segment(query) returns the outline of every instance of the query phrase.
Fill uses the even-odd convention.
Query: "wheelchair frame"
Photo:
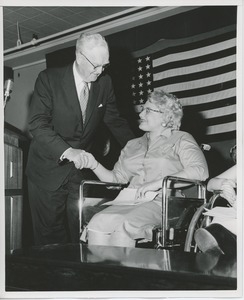
[[[172,176],[167,176],[163,179],[162,186],[162,211],[161,228],[156,230],[158,231],[157,236],[158,234],[157,241],[157,248],[161,248],[172,247],[174,246],[173,241],[173,237],[170,237],[171,233],[172,232],[169,232],[169,236],[172,240],[172,244],[171,245],[167,244],[167,231],[168,231],[172,230],[168,227],[168,217],[169,199],[170,195],[169,194],[169,187],[173,184],[185,184],[189,186],[196,186],[197,188],[197,198],[192,199],[194,203],[198,204],[199,200],[202,200],[204,204],[203,205],[206,203],[206,186],[204,182],[198,180],[194,180],[188,179]],[[188,249],[183,249],[189,253]],[[179,199],[179,197],[175,197],[175,199]],[[188,199],[183,197],[182,197],[184,199]]]
[[[193,202],[199,202],[199,200],[203,200],[205,206],[206,200],[206,188],[205,184],[201,181],[197,180],[193,180],[172,176],[166,176],[162,182],[162,213],[161,224],[160,228],[156,228],[156,249],[163,248],[167,248],[167,231],[170,228],[167,228],[168,220],[168,206],[169,192],[173,184],[179,184],[185,186],[197,186],[197,198],[193,199]],[[117,183],[113,183],[96,180],[82,180],[80,187],[79,212],[79,217],[80,233],[81,235],[83,227],[82,220],[82,207],[83,209],[85,199],[84,194],[84,185],[95,185],[106,186],[106,188],[119,191],[128,185]],[[190,247],[187,248],[185,251],[190,251]],[[181,185],[178,189],[182,187]]]
[[[84,194],[84,186],[87,185],[94,185],[105,186],[109,189],[118,190],[120,190],[126,186],[125,184],[115,183],[107,182],[96,180],[83,180],[81,183],[80,187],[79,200],[79,224],[80,236],[82,232],[82,207],[83,209],[85,199]]]

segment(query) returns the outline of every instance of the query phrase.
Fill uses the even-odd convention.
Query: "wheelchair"
[[[197,251],[194,242],[194,233],[201,219],[200,210],[202,213],[206,204],[206,188],[205,183],[197,180],[192,180],[171,176],[166,176],[162,182],[162,213],[161,224],[156,224],[153,233],[153,242],[145,242],[138,240],[135,247],[142,248],[167,249],[181,250],[187,252]],[[113,200],[116,196],[127,185],[116,183],[112,183],[95,180],[85,180],[81,182],[80,188],[79,209],[80,235],[85,228],[83,210],[86,206],[93,206],[100,205],[101,203],[106,205],[106,202]],[[89,186],[88,193],[85,186]],[[99,193],[103,193],[102,197]],[[195,217],[199,214],[199,218]]]

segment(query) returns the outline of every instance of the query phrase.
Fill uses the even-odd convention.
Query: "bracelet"
[[[97,169],[97,168],[99,164],[99,162],[97,160],[97,164],[95,168],[91,168],[91,170],[93,170]]]

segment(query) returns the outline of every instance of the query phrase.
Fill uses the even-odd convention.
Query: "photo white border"
[[[237,26],[238,30],[237,45],[237,88],[237,96],[237,129],[238,175],[238,210],[239,230],[243,229],[243,206],[242,202],[243,196],[243,171],[244,167],[243,160],[243,123],[242,119],[243,115],[243,72],[244,68],[243,61],[243,18],[244,12],[242,0],[193,0],[189,1],[183,0],[160,0],[156,1],[138,0],[116,0],[112,1],[94,0],[70,0],[67,5],[67,1],[55,0],[44,0],[40,1],[28,0],[23,0],[20,2],[17,0],[2,0],[0,4],[2,6],[82,6],[111,6],[202,6],[226,6],[224,5],[238,6],[238,15]],[[166,298],[177,299],[214,299],[216,296],[219,299],[229,299],[234,297],[236,299],[242,299],[243,295],[243,289],[242,284],[237,292],[229,291],[136,291],[120,291],[92,292],[94,291],[85,292],[81,291],[77,292],[5,292],[5,279],[4,272],[0,272],[0,299],[94,299],[127,299],[131,298],[135,299],[162,299]],[[242,239],[238,246],[238,284],[240,285],[243,280],[243,257],[242,253],[244,244]],[[0,212],[0,218],[1,222],[0,231],[0,236],[4,236],[4,218],[3,201],[1,201]],[[1,168],[0,181],[1,199],[4,199],[4,169],[2,164]],[[0,112],[0,125],[1,139],[3,142],[3,126],[4,110],[2,105]],[[4,255],[1,255],[1,270],[5,270],[5,260]],[[2,42],[3,39],[3,26],[1,21],[1,31],[0,36]],[[4,243],[1,243],[0,254],[4,253]],[[1,58],[1,78],[3,78],[3,62]],[[1,160],[3,164],[3,147],[0,148]],[[1,53],[3,53],[3,42],[0,47]],[[2,20],[2,7],[0,13],[0,20]],[[1,86],[1,95],[3,95],[3,86]]]

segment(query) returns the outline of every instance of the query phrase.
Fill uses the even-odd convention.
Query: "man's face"
[[[107,48],[103,46],[95,46],[91,49],[85,48],[81,51],[81,50],[76,53],[76,57],[77,67],[79,73],[85,82],[92,82],[96,81],[99,76],[100,76],[104,69],[109,63],[109,53]]]

